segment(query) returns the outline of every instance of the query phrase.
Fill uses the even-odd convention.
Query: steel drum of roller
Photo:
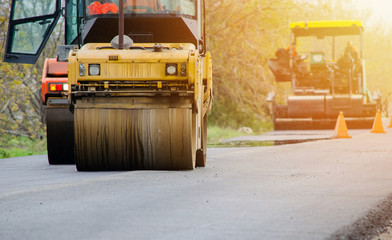
[[[192,108],[191,101],[173,101],[173,99],[151,98],[126,98],[116,99],[112,97],[110,101],[97,98],[98,99],[85,99],[76,103],[74,112],[75,122],[75,150],[76,166],[79,171],[120,170],[177,170],[194,169],[196,152],[195,141],[195,133],[192,133]]]

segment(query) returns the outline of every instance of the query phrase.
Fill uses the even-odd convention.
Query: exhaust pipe
[[[123,0],[120,0],[119,3],[119,35],[115,36],[112,40],[111,42],[111,46],[116,49],[128,49],[133,45],[133,41],[129,36],[125,35],[124,34],[124,7]]]
[[[119,49],[124,49],[124,7],[123,0],[119,0]]]

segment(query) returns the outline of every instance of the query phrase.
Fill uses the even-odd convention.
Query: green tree
[[[258,130],[262,123],[268,118],[265,112],[266,103],[265,99],[268,92],[273,89],[275,84],[271,77],[267,64],[268,56],[272,56],[276,49],[287,41],[288,33],[287,28],[289,21],[289,11],[294,6],[291,0],[276,1],[272,0],[250,0],[235,1],[221,0],[215,1],[209,0],[207,4],[207,21],[208,47],[212,54],[214,61],[213,73],[214,89],[214,101],[212,113],[209,120],[213,124],[228,127],[235,127],[248,126]]]

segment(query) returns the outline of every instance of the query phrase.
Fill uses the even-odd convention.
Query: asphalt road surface
[[[276,146],[241,148],[209,148],[207,168],[199,168],[193,171],[144,171],[122,172],[77,172],[73,165],[48,166],[46,156],[34,156],[0,160],[0,239],[192,239],[369,239],[376,236],[389,225],[392,218],[392,186],[392,129],[388,129],[388,134],[371,134],[369,130],[350,131],[352,139],[321,140],[309,142]],[[321,135],[333,133],[323,131]],[[286,132],[282,136],[291,134]]]

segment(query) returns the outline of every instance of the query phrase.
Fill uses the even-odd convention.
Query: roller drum
[[[194,169],[195,165],[196,152],[194,131],[192,131],[192,121],[194,117],[191,106],[176,106],[172,107],[152,105],[143,108],[121,104],[114,104],[106,106],[91,104],[80,102],[75,105],[75,144],[76,166],[79,171],[135,170],[177,170]]]

